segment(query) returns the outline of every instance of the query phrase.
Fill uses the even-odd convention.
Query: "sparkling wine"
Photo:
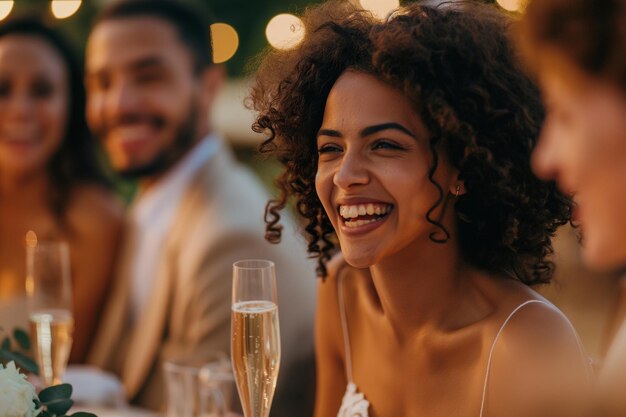
[[[72,344],[72,337],[74,326],[74,321],[71,312],[67,310],[57,309],[41,310],[33,312],[30,317],[31,334],[34,341],[35,352],[35,356],[40,368],[40,374],[46,386],[55,385],[61,383],[61,378],[65,371]]]
[[[239,394],[243,406],[245,417],[267,417],[271,406],[278,374],[280,362],[280,341],[278,319],[278,310],[275,303],[267,301],[248,301],[234,304],[232,308],[232,334],[231,353],[233,366]]]

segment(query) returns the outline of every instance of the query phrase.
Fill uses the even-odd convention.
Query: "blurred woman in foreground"
[[[547,104],[548,111],[540,142],[533,156],[533,168],[541,178],[556,180],[562,189],[575,195],[577,218],[583,234],[582,255],[587,264],[597,270],[623,272],[626,268],[626,137],[626,0],[537,0],[530,4],[520,26],[519,41],[530,69],[537,77]],[[626,381],[626,325],[622,325],[613,342],[599,376],[603,408],[613,416],[626,416],[626,397],[622,394]]]

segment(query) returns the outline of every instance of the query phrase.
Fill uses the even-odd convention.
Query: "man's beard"
[[[146,178],[159,176],[164,173],[179,161],[195,144],[197,119],[199,113],[198,106],[194,101],[189,106],[188,116],[178,128],[175,133],[174,140],[168,148],[164,149],[151,161],[141,166],[131,167],[117,171],[117,173],[122,179],[131,180],[138,180]]]

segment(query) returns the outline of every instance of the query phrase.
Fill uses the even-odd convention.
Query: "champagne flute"
[[[237,386],[245,417],[268,417],[275,389],[280,363],[280,342],[275,273],[273,262],[265,260],[243,260],[233,264],[232,320],[231,325],[231,357]]]
[[[26,289],[30,315],[30,324],[31,336],[34,342],[35,358],[39,366],[40,376],[46,386],[50,386],[60,384],[67,365],[72,344],[72,337],[74,325],[72,310],[72,297],[69,258],[69,248],[67,243],[59,241],[38,241],[34,233],[30,231],[27,235],[27,247],[26,252],[27,266]]]

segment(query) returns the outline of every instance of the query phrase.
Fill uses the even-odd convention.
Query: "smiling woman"
[[[440,188],[434,186],[429,174],[432,161],[428,143],[429,133],[410,101],[399,91],[390,87],[370,74],[348,70],[338,78],[328,96],[322,127],[316,136],[319,156],[316,183],[317,193],[339,238],[345,259],[354,267],[365,268],[380,262],[393,253],[415,253],[431,234],[438,234],[431,227],[435,219],[441,219],[443,205],[439,205],[436,213],[429,212],[434,202],[438,200]],[[453,192],[458,184],[458,171],[442,165],[436,172],[437,182]]]
[[[28,231],[34,231],[41,240],[65,240],[70,244],[76,325],[72,361],[81,361],[86,353],[108,285],[121,224],[120,208],[108,187],[97,160],[94,144],[89,137],[84,117],[85,95],[80,67],[71,50],[61,36],[37,20],[16,19],[0,25],[0,306],[0,326],[9,331],[14,324],[26,327],[28,320],[25,309],[24,290],[26,258],[24,240]]]
[[[551,238],[556,229],[570,219],[571,202],[551,184],[535,179],[530,168],[530,155],[535,145],[543,115],[538,91],[520,69],[508,39],[509,20],[493,7],[448,4],[436,8],[415,4],[400,9],[384,22],[346,2],[331,2],[309,10],[303,17],[307,35],[301,45],[292,51],[272,51],[263,59],[250,99],[259,114],[253,129],[270,135],[260,150],[277,157],[285,168],[277,182],[283,194],[267,204],[267,239],[280,240],[280,212],[292,196],[298,211],[305,219],[310,253],[319,259],[318,272],[327,279],[320,283],[317,316],[318,396],[316,416],[363,416],[498,416],[575,415],[586,384],[587,366],[574,330],[563,314],[532,290],[531,285],[549,282],[553,274]],[[342,254],[329,262],[338,241]]]

